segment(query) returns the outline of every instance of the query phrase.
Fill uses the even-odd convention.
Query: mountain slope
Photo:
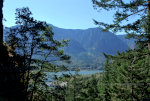
[[[98,28],[92,28],[84,30],[76,29],[72,30],[74,29],[63,29],[56,27],[52,26],[53,28],[53,30],[55,34],[55,38],[59,40],[64,39],[69,39],[74,41],[69,44],[72,45],[76,43],[74,42],[78,42],[78,45],[82,45],[84,49],[91,52],[98,53],[104,52],[108,54],[116,54],[117,51],[120,51],[121,52],[126,50],[129,49],[128,45],[125,43],[115,35],[113,33],[109,32],[102,32],[102,29]],[[78,48],[75,49],[78,50]]]
[[[112,54],[110,55],[115,55],[117,51],[122,52],[129,49],[128,45],[123,40],[123,39],[118,38],[118,36],[110,32],[102,32],[102,29],[100,28],[91,28],[83,30],[79,29],[65,29],[56,27],[52,25],[49,25],[53,28],[54,36],[57,40],[68,39],[70,40],[69,44],[67,48],[65,48],[65,53],[66,53],[72,56],[72,62],[71,67],[90,67],[94,68],[93,67],[97,68],[97,67],[101,68],[103,65],[105,60],[103,54],[101,53]]]
[[[127,36],[125,35],[117,35],[117,37],[123,41],[123,42],[127,44],[130,49],[132,49],[136,48],[136,43],[135,45],[136,41],[135,39],[128,39],[124,38]]]
[[[115,55],[117,51],[122,52],[129,49],[130,45],[128,44],[131,43],[122,36],[118,36],[110,32],[102,32],[102,29],[100,28],[91,28],[83,30],[79,29],[65,29],[56,27],[52,25],[50,25],[53,29],[54,34],[54,38],[58,40],[67,39],[69,39],[68,47],[65,47],[64,50],[65,53],[70,55],[72,58],[72,63],[69,65],[67,66],[72,67],[98,68],[102,68],[104,64],[105,60],[105,59],[102,53],[111,54],[111,55]],[[7,39],[7,35],[5,39],[6,41]],[[6,30],[5,28],[4,32]]]

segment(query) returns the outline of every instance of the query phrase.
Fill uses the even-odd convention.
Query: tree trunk
[[[150,42],[148,42],[148,49],[150,53]]]
[[[3,43],[3,9],[2,11],[3,7],[3,1],[5,0],[0,0],[0,44]]]
[[[147,4],[148,16],[148,49],[150,53],[150,0],[147,0],[148,6]]]

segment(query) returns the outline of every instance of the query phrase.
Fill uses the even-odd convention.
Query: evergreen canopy
[[[143,45],[146,46],[147,46],[147,43],[150,51],[150,9],[149,11],[150,5],[150,0],[127,0],[129,1],[123,0],[92,0],[93,2],[94,8],[97,8],[101,10],[103,9],[108,11],[113,10],[115,10],[116,11],[114,15],[113,23],[112,24],[102,23],[104,22],[99,22],[95,20],[94,20],[96,24],[101,26],[105,27],[105,31],[110,30],[110,28],[113,32],[122,31],[124,30],[127,34],[128,32],[128,38],[136,38],[146,44]],[[135,19],[133,19],[134,16]],[[131,18],[132,17],[132,20]],[[142,40],[143,39],[145,40]]]

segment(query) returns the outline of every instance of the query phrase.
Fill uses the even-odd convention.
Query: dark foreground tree
[[[0,0],[0,44],[4,43],[3,42],[3,9],[2,11],[3,7],[3,1],[5,0]]]
[[[54,32],[53,34],[52,30],[46,22],[37,21],[32,17],[31,16],[32,14],[29,8],[24,8],[20,9],[17,9],[16,12],[16,22],[17,26],[9,29],[7,34],[9,35],[8,38],[9,38],[7,41],[9,46],[14,50],[16,54],[19,54],[22,58],[22,67],[17,69],[22,72],[20,73],[21,77],[21,82],[23,82],[24,86],[24,91],[28,98],[28,99],[25,100],[40,100],[42,101],[46,99],[44,91],[45,92],[49,93],[48,88],[48,87],[46,83],[46,78],[45,78],[47,74],[46,72],[53,72],[57,70],[58,71],[59,70],[59,66],[54,66],[53,63],[55,61],[64,61],[69,62],[70,57],[64,54],[62,49],[61,51],[61,47],[65,46],[68,42],[64,40],[61,42],[58,41],[53,38]]]
[[[4,44],[2,46],[1,44],[0,55],[0,101],[18,101],[22,100],[20,101],[25,101],[26,97],[26,95],[24,91],[25,87],[23,83],[22,81],[21,83],[21,72],[19,68],[23,67],[22,66],[22,59],[19,55],[15,54],[15,53],[8,45]]]

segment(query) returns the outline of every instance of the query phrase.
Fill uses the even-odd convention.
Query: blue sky
[[[94,23],[92,19],[97,19],[95,20],[102,21],[107,23],[111,23],[112,21],[112,17],[113,13],[104,11],[98,12],[95,10],[94,9],[92,4],[92,0],[5,0],[4,3],[3,14],[4,12],[4,17],[6,20],[5,22],[4,20],[4,25],[8,27],[16,25],[15,24],[15,9],[18,8],[25,7],[29,7],[32,13],[34,18],[41,21],[45,21],[48,23],[61,28],[72,29],[85,29],[93,27],[97,27]]]

